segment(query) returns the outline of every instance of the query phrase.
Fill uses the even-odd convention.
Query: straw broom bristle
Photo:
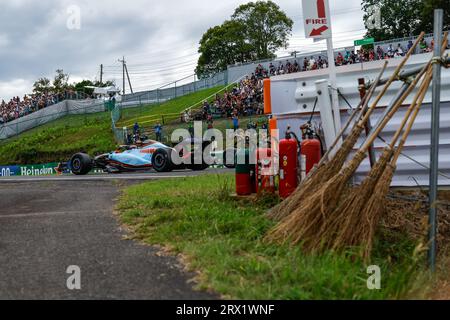
[[[361,231],[361,237],[360,241],[363,246],[363,256],[366,260],[370,258],[373,246],[373,240],[378,225],[381,218],[385,212],[385,208],[384,204],[386,195],[389,193],[390,187],[396,166],[392,164],[388,164],[385,171],[379,181],[374,192],[368,201],[367,204],[362,213],[364,227]]]
[[[333,177],[342,167],[364,129],[364,127],[360,125],[355,125],[350,134],[345,140],[343,144],[334,157],[327,163],[325,163],[315,169],[306,180],[302,183],[300,185],[292,195],[268,212],[268,217],[273,220],[280,221],[288,216],[305,201],[305,198],[311,194],[314,194],[322,185]]]
[[[266,238],[269,241],[283,243],[288,241],[294,244],[302,242],[305,250],[314,247],[316,236],[321,229],[324,222],[328,219],[331,212],[337,205],[341,195],[345,191],[347,183],[366,156],[364,152],[358,151],[353,159],[347,166],[324,183],[313,193],[308,197],[307,201],[302,201],[296,209],[289,215],[283,218],[277,226],[270,230]]]
[[[342,200],[335,210],[331,214],[330,218],[324,223],[322,228],[317,236],[322,240],[321,246],[314,249],[330,249],[339,250],[349,246],[356,246],[360,241],[361,236],[360,232],[363,227],[364,223],[361,218],[361,212],[369,199],[374,189],[386,166],[393,154],[392,149],[386,148],[378,161],[360,186],[352,189]]]

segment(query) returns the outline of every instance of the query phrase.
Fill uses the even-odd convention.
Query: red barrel
[[[272,155],[271,149],[265,148],[261,148],[256,151],[257,153],[256,157],[257,161],[255,173],[256,175],[256,192],[259,193],[265,192],[268,193],[275,193],[275,184],[274,163]]]
[[[279,146],[280,171],[279,176],[279,194],[281,198],[287,198],[294,192],[298,185],[298,145],[296,139],[284,139],[280,141]]]
[[[305,139],[301,144],[301,154],[305,156],[306,160],[306,174],[308,174],[314,166],[314,165],[319,163],[321,159],[321,144],[319,140],[315,139]]]
[[[249,173],[237,173],[236,176],[236,191],[237,195],[241,196],[250,195],[252,194],[253,190],[254,181]]]
[[[254,165],[250,165],[249,149],[238,151],[236,159],[237,160],[236,169],[236,191],[237,195],[242,196],[251,195],[254,190],[255,181],[254,176]],[[241,160],[246,160],[242,163],[240,163]]]

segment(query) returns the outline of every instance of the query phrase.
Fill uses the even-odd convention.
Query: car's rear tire
[[[169,172],[173,170],[173,164],[171,158],[171,151],[167,149],[161,149],[163,148],[156,150],[152,157],[152,164],[154,169],[158,172]]]
[[[76,154],[71,158],[70,163],[71,172],[76,175],[85,175],[89,173],[93,168],[93,162],[92,158],[88,155],[84,153],[79,153],[77,154]]]

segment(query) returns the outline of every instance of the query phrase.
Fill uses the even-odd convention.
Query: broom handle
[[[373,84],[362,101],[363,102],[364,102],[363,106],[361,107],[361,111],[359,119],[360,121],[362,118],[368,110],[368,105],[369,107],[370,100],[375,92],[387,67],[388,63],[386,60],[379,74],[376,79],[375,79]]]
[[[428,72],[423,84],[424,90],[422,90],[419,97],[413,113],[409,122],[401,139],[394,155],[393,159],[391,163],[394,167],[396,165],[408,137],[412,129],[414,123],[417,117],[420,110],[427,91],[431,82],[432,78],[432,71],[431,67],[429,72]]]
[[[431,60],[422,71],[416,76],[414,80],[410,85],[407,90],[402,96],[396,103],[380,124],[374,130],[366,140],[360,149],[364,154],[368,150],[374,141],[392,118],[393,116],[398,110],[404,101],[406,99],[416,86],[418,82],[422,77],[428,69],[431,64]]]
[[[378,95],[374,102],[372,104],[362,120],[358,123],[362,126],[368,121],[373,110],[374,110],[381,99],[385,94],[390,86],[397,78],[401,70],[415,50],[417,46],[424,36],[425,32],[421,32],[421,33],[415,42],[399,65],[396,68],[391,76],[387,82],[384,86],[382,90]]]
[[[409,107],[406,112],[403,120],[395,134],[391,142],[389,147],[391,149],[395,148],[395,146],[398,140],[401,135],[402,131],[405,127],[412,113],[416,108],[418,102],[423,93],[427,91],[429,86],[428,79],[431,75],[430,76],[431,70],[430,72],[431,69],[431,65],[427,71],[426,75],[422,82],[421,86],[420,86],[418,91],[414,97],[413,101]]]
[[[368,105],[377,87],[379,82],[387,67],[388,61],[385,62],[381,71],[377,77],[364,98],[360,102],[358,106],[354,111],[344,127],[343,127],[333,143],[327,151],[323,156],[318,165],[319,166],[323,164],[327,160],[330,153],[336,146],[345,132],[353,121],[357,114],[360,120],[364,116],[364,112]]]
[[[418,103],[415,107],[414,111],[396,150],[391,165],[396,166],[398,160],[405,145],[407,139],[412,129],[414,123],[417,117],[422,105],[427,91],[430,85],[433,75],[431,66],[430,67],[423,82],[421,91],[414,103],[414,104]],[[443,43],[441,49],[441,55],[445,53],[448,41],[448,32],[444,32],[444,38]]]
[[[408,89],[397,102],[392,109],[386,116],[380,124],[368,138],[360,149],[362,152],[366,152],[370,147],[379,134],[384,128],[398,110],[402,104],[405,99],[406,99],[416,86],[419,81],[422,77],[428,70],[432,63],[431,59],[422,69],[419,73],[415,78],[408,88]],[[447,45],[447,36],[443,42],[441,48],[441,52],[444,53]],[[397,132],[396,137],[398,134],[403,128],[408,118],[405,117],[402,125]],[[447,31],[445,34],[448,35]]]
[[[402,131],[409,120],[411,114],[417,110],[418,101],[420,101],[420,98],[425,95],[428,89],[431,77],[432,77],[432,70],[431,66],[430,66],[422,83],[412,102],[405,115],[403,120],[395,134],[391,142],[389,147],[390,149],[394,149],[396,144],[398,140],[401,135]]]

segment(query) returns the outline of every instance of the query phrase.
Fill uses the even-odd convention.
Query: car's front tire
[[[173,170],[173,166],[171,158],[171,154],[170,150],[166,149],[159,149],[153,154],[152,159],[152,164],[154,169],[158,172],[169,172]]]
[[[79,153],[77,154],[76,154],[71,158],[70,163],[71,172],[76,175],[85,175],[89,173],[93,168],[93,162],[92,158],[88,155],[84,153]]]

